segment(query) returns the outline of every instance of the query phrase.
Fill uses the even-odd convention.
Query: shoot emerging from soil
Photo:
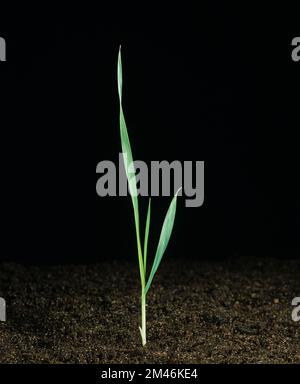
[[[137,245],[138,258],[141,284],[141,325],[139,328],[143,347],[146,343],[146,300],[147,294],[155,274],[161,262],[163,256],[168,245],[172,232],[176,213],[177,197],[180,190],[176,193],[172,200],[164,221],[152,267],[149,274],[147,274],[147,253],[151,213],[151,197],[149,200],[143,246],[141,241],[139,207],[137,193],[137,184],[131,148],[122,105],[122,100],[123,78],[122,69],[121,48],[120,46],[118,60],[118,89],[120,105],[120,130],[122,150],[126,174],[128,181],[129,189],[131,196],[133,207]]]

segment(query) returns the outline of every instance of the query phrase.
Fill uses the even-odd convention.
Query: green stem
[[[137,240],[138,256],[139,264],[140,276],[142,288],[145,287],[146,284],[144,270],[143,257],[141,245],[139,229],[137,225],[136,226],[136,236]]]
[[[139,264],[141,283],[142,290],[141,297],[141,327],[139,327],[142,340],[142,345],[145,346],[146,342],[146,293],[145,289],[146,285],[146,275],[144,267],[143,256],[140,238],[139,224],[138,220],[138,216],[135,215],[135,220],[136,234],[138,253]]]
[[[142,327],[140,327],[140,331],[142,340],[142,345],[145,346],[146,342],[146,296],[144,288],[142,289],[141,304],[141,309],[142,323]]]

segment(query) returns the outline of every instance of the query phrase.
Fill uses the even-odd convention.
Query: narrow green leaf
[[[151,215],[151,197],[149,200],[147,216],[145,231],[144,244],[144,273],[146,277],[147,263],[147,256],[148,242],[150,225]]]
[[[161,261],[169,242],[172,232],[174,224],[176,212],[177,200],[178,191],[172,200],[164,221],[163,227],[162,228],[158,245],[155,257],[149,277],[148,281],[146,285],[145,292],[147,293],[151,285],[154,276],[159,266]]]
[[[119,47],[118,64],[118,91],[120,100],[120,104],[122,103],[122,99],[123,83],[123,78],[122,63],[121,50],[121,46]]]
[[[121,137],[122,151],[125,168],[127,178],[130,192],[134,209],[135,219],[139,225],[139,211],[137,193],[136,179],[131,148],[128,133],[124,116],[123,112],[122,105],[120,105],[120,131]]]
[[[123,82],[122,67],[121,50],[120,46],[118,61],[118,86],[120,105],[120,129],[122,150],[125,168],[126,174],[128,180],[129,188],[131,195],[135,211],[135,214],[137,214],[137,218],[139,217],[138,212],[138,203],[137,194],[136,179],[132,153],[128,132],[122,106],[122,96]]]
[[[128,180],[128,183],[133,205],[137,240],[138,252],[139,264],[141,279],[143,285],[145,284],[145,280],[143,260],[140,238],[139,208],[138,202],[136,177],[135,172],[131,147],[127,128],[122,105],[122,99],[123,81],[121,51],[121,46],[119,50],[118,61],[118,87],[120,106],[120,130],[122,150],[126,175]]]

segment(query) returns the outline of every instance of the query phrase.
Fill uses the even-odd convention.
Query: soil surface
[[[161,265],[149,292],[147,312],[148,342],[145,348],[141,347],[139,331],[139,276],[136,264],[120,262],[107,262],[98,265],[56,266],[41,267],[12,264],[0,264],[0,296],[7,300],[7,322],[0,322],[0,363],[300,363],[300,322],[291,321],[292,299],[300,294],[300,261],[290,261],[249,259],[221,262],[185,262],[168,258]]]

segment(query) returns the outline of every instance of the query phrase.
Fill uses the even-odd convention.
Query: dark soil
[[[34,267],[6,264],[0,266],[0,295],[7,301],[7,321],[0,323],[0,363],[9,363],[300,363],[300,322],[293,322],[291,316],[292,309],[291,302],[293,298],[300,295],[300,261],[260,260],[239,260],[220,263],[175,261],[169,258],[163,262],[153,283],[148,298],[148,342],[145,348],[141,347],[138,325],[139,319],[139,276],[136,264],[120,262],[107,262],[99,265],[77,266]]]

